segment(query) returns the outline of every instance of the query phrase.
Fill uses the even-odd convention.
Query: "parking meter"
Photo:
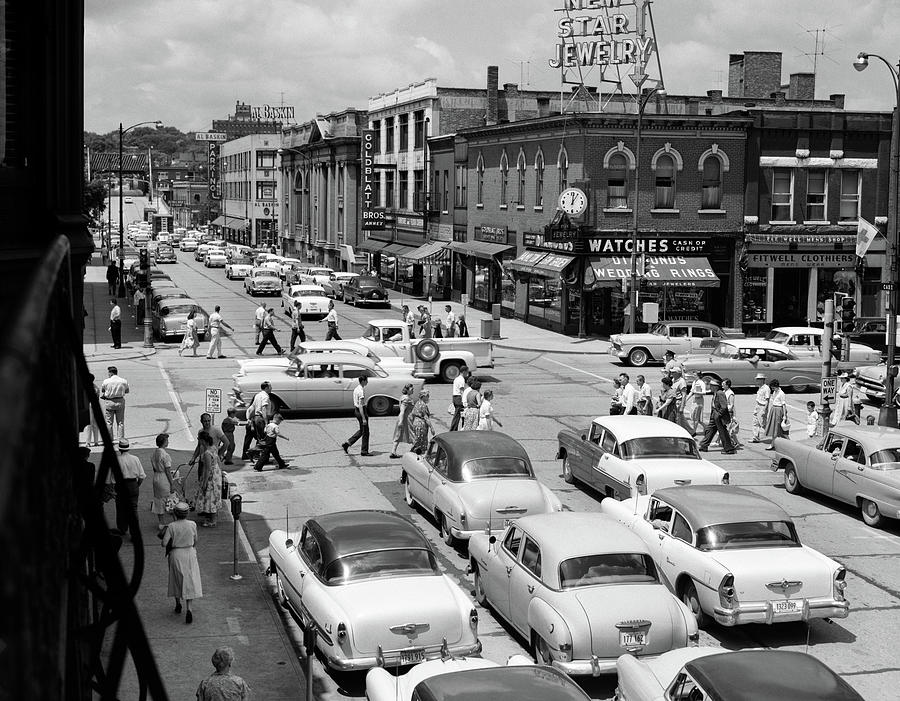
[[[232,515],[235,520],[238,520],[240,517],[242,509],[242,498],[240,494],[235,494],[230,497],[231,511]]]

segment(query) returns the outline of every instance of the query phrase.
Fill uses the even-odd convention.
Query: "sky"
[[[547,65],[556,52],[560,0],[113,0],[85,0],[85,130],[103,133],[144,120],[157,120],[185,131],[211,130],[211,121],[234,113],[235,102],[295,106],[297,123],[347,107],[366,109],[369,97],[433,77],[441,86],[484,88],[487,65],[499,65],[499,82],[539,90],[559,90],[561,74]],[[783,52],[783,83],[791,72],[811,72],[819,29],[816,98],[826,100],[831,93],[845,93],[848,110],[890,110],[895,102],[888,68],[876,60],[862,74],[851,65],[861,49],[897,61],[896,38],[900,32],[900,0],[654,0],[652,8],[659,54],[667,91],[671,94],[704,94],[711,89],[727,91],[728,55],[750,50]],[[587,85],[597,85],[599,68],[586,76]]]

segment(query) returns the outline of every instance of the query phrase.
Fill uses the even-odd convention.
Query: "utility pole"
[[[830,422],[831,409],[828,394],[825,387],[831,383],[832,347],[833,326],[835,311],[834,299],[826,299],[825,306],[822,345],[821,398],[819,413],[822,418],[823,432]]]

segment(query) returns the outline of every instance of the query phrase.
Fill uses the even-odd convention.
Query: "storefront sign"
[[[397,215],[395,219],[397,227],[402,227],[414,229],[418,231],[421,231],[423,227],[423,219],[420,217],[404,215]]]
[[[211,140],[208,144],[208,199],[215,200],[221,200],[222,196],[222,190],[220,178],[219,153],[219,143]]]
[[[439,241],[449,241],[453,240],[453,225],[449,224],[441,224],[429,223],[429,233],[432,240]]]
[[[195,135],[195,140],[200,141],[227,141],[227,134],[223,132],[197,132]]]
[[[634,6],[636,15],[645,12],[646,0],[563,0],[563,7],[555,10],[563,14],[557,22],[559,42],[556,46],[554,57],[549,59],[549,66],[554,69],[581,66],[637,63],[640,67],[646,65],[656,46],[652,37],[638,35],[630,23],[628,15],[616,11],[625,6]],[[579,12],[577,16],[571,15],[572,10]]]
[[[526,248],[548,251],[556,251],[566,253],[580,253],[584,251],[584,239],[577,239],[565,241],[555,241],[547,240],[543,234],[533,233],[525,233],[523,237],[523,243]]]
[[[644,253],[670,255],[709,255],[710,238],[657,237],[655,238],[638,238],[636,253]],[[589,252],[593,254],[606,255],[632,254],[634,247],[632,237],[601,237],[588,237],[587,242]]]
[[[771,253],[749,253],[747,259],[748,268],[842,268],[846,267],[851,268],[855,265],[856,257],[854,252],[776,252]]]
[[[475,239],[479,241],[506,244],[507,242],[507,227],[486,226],[482,226],[478,229],[476,229],[476,234]]]
[[[375,187],[376,178],[380,177],[375,168],[374,157],[377,144],[377,139],[374,129],[364,129],[362,137],[362,180],[360,209],[361,213],[361,229],[366,230],[383,230],[385,226],[385,209],[378,208],[375,198]]]
[[[295,106],[273,106],[265,104],[261,106],[251,106],[251,115],[253,120],[276,121],[293,121],[295,118]]]

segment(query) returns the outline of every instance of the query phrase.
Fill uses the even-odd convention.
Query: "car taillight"
[[[343,642],[346,638],[347,634],[347,630],[345,624],[342,622],[340,622],[337,627],[337,637],[339,642]]]
[[[639,495],[646,495],[647,491],[646,480],[645,475],[642,474],[637,477],[635,484],[637,491]]]
[[[560,643],[559,648],[560,657],[561,661],[571,661],[572,657],[572,643],[569,642],[565,643]]]
[[[467,524],[467,516],[465,512],[460,513],[460,523],[461,527],[465,527]]]
[[[478,614],[477,610],[473,607],[470,611],[469,618],[470,627],[474,630],[477,630],[478,622]]]
[[[846,571],[842,566],[835,572],[834,579],[834,595],[835,599],[843,601],[845,598],[846,580],[845,582]]]
[[[722,477],[722,484],[726,484],[724,485],[730,484],[730,476],[728,472],[725,472],[723,476]]]
[[[733,608],[735,602],[736,592],[734,585],[734,578],[733,574],[727,574],[722,580],[718,588],[718,592],[720,600],[720,604],[725,608]]]

